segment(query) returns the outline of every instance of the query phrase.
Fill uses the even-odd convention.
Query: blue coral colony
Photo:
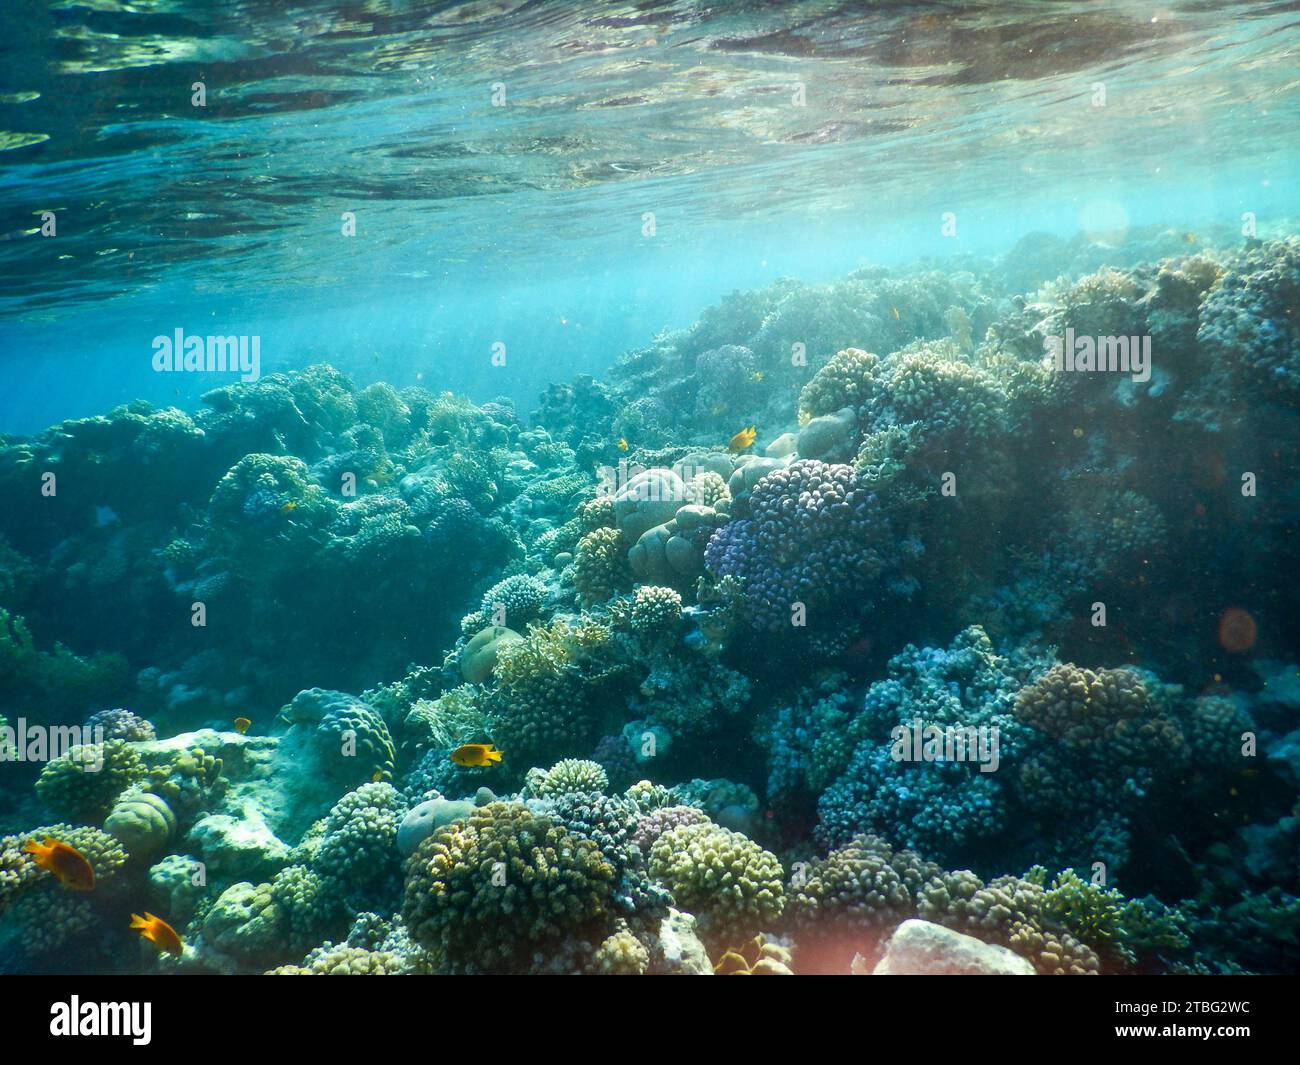
[[[1083,239],[1052,246],[1074,277],[1024,297],[1013,275],[1037,250],[1031,238],[976,274],[874,270],[820,286],[785,283],[733,294],[692,326],[620,358],[603,382],[586,376],[548,388],[535,412],[380,383],[361,388],[325,364],[215,388],[194,415],[137,403],[0,444],[0,489],[13,499],[42,471],[84,480],[119,519],[107,526],[72,504],[0,514],[6,756],[80,707],[83,741],[31,762],[0,841],[3,967],[53,972],[71,952],[107,970],[304,974],[535,973],[802,973],[889,970],[904,938],[962,936],[999,953],[986,964],[1037,974],[1273,972],[1291,965],[1300,892],[1294,758],[1278,757],[1297,710],[1296,666],[1251,651],[1295,606],[1244,575],[1274,571],[1292,509],[1295,454],[1253,443],[1296,437],[1298,240],[1188,250],[1167,233],[1150,232],[1123,266],[1088,269],[1100,250]],[[1043,354],[1047,335],[1108,333],[1113,322],[1154,339],[1155,371],[1146,387],[1058,369]],[[46,589],[77,579],[116,604],[114,648],[77,654],[61,644]],[[1131,461],[1131,435],[1156,416],[1166,428],[1157,466]],[[209,627],[167,636],[149,616],[205,604]],[[1242,471],[1272,486],[1267,505],[1243,506]],[[1190,573],[1213,616],[1188,618],[1183,585]],[[786,337],[810,337],[806,374],[787,359]]]

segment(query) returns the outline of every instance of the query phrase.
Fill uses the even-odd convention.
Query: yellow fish
[[[245,717],[236,717],[233,721],[233,725],[236,731],[242,735],[246,733],[252,724],[251,720]]]
[[[896,307],[891,307],[891,311],[892,317],[896,320],[900,320],[900,313]]]
[[[382,782],[384,778],[384,774],[382,770],[376,770],[372,776],[372,782],[377,783]]]
[[[35,840],[28,840],[23,849],[24,853],[32,855],[36,865],[55,876],[63,886],[73,891],[88,892],[95,888],[95,877],[93,868],[84,855],[74,847],[52,838],[45,838],[43,843],[38,844]]]
[[[629,451],[629,445],[625,438],[620,438],[617,442],[617,446],[620,450],[625,451]]]
[[[281,514],[289,514],[297,508],[299,504],[295,501],[288,501],[279,508]]]
[[[501,762],[503,754],[491,744],[466,744],[451,752],[450,759],[453,763],[463,767],[485,767]]]
[[[1183,239],[1185,243],[1192,244],[1196,243],[1198,239],[1197,235],[1193,232],[1188,232],[1183,235]]]
[[[143,917],[132,913],[130,928],[140,930],[142,937],[154,944],[163,951],[178,956],[183,953],[183,945],[181,939],[172,927],[164,921],[146,911]]]
[[[751,376],[751,380],[755,383],[761,383],[765,378],[765,372],[760,370],[761,371],[755,371]]]
[[[742,453],[754,444],[756,437],[756,427],[752,426],[742,429],[733,436],[729,442],[728,447],[729,452],[735,454]]]

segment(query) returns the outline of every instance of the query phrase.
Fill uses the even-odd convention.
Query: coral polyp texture
[[[1296,666],[1297,470],[1297,239],[1196,244],[1155,229],[1112,249],[1081,238],[1027,237],[1001,259],[969,258],[960,273],[870,266],[817,286],[787,280],[733,294],[593,375],[550,385],[533,411],[307,366],[213,388],[192,412],[138,402],[0,443],[0,493],[35,499],[43,471],[59,478],[49,505],[0,508],[0,971],[58,972],[73,958],[107,973],[758,975],[926,971],[1068,975],[1295,971],[1300,889],[1300,667]],[[1045,342],[1066,333],[1151,338],[1151,376],[1058,368]],[[136,948],[128,922],[147,910],[173,927],[181,949]]]

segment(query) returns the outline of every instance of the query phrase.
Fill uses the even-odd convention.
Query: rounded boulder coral
[[[681,825],[661,835],[651,849],[649,867],[651,876],[669,888],[678,905],[697,916],[702,939],[709,945],[720,947],[741,943],[762,931],[781,916],[785,905],[784,874],[780,861],[746,836],[710,823]]]
[[[596,844],[570,834],[553,821],[517,803],[497,802],[445,827],[426,839],[408,862],[403,915],[413,940],[443,959],[448,970],[459,972],[523,972],[531,968],[533,953],[559,946],[565,938],[598,923],[606,915],[617,875]]]

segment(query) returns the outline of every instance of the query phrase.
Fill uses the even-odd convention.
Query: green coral
[[[687,496],[691,503],[725,512],[729,512],[732,499],[727,481],[719,474],[712,470],[704,470],[692,477],[687,483]]]
[[[604,792],[608,789],[608,778],[602,766],[594,761],[579,759],[565,759],[558,762],[548,770],[532,769],[527,776],[526,790],[530,795],[539,798],[552,798],[566,794]]]
[[[422,842],[408,863],[403,915],[413,940],[442,958],[452,971],[526,972],[534,952],[557,946],[566,938],[598,922],[608,913],[616,872],[595,844],[567,833],[551,820],[518,803],[496,802],[444,827]]]
[[[344,890],[368,887],[382,881],[386,874],[396,871],[396,832],[407,810],[406,801],[390,783],[372,782],[360,786],[340,799],[331,810],[326,820],[323,839],[315,859],[314,867]]]
[[[604,975],[644,975],[649,968],[650,956],[648,949],[626,927],[605,939],[596,950],[592,960],[592,972]]]
[[[814,933],[820,936],[839,936],[845,933],[887,932],[916,913],[915,895],[925,882],[939,873],[939,868],[908,849],[896,851],[878,836],[859,836],[827,856],[795,868],[791,881],[791,892],[787,916],[801,933]]]
[[[581,603],[589,606],[603,602],[611,597],[626,581],[626,550],[619,531],[614,528],[598,528],[582,536],[578,542],[573,569],[573,582]]]
[[[892,366],[887,382],[888,404],[895,424],[920,423],[929,438],[957,434],[971,441],[988,440],[1006,429],[1006,396],[998,382],[985,370],[962,360],[959,353],[947,342],[924,343],[900,352]]]
[[[655,637],[670,635],[675,632],[682,618],[682,599],[680,594],[672,588],[644,585],[636,590],[630,609],[630,623],[633,630],[642,636]]]
[[[102,744],[76,745],[45,765],[36,783],[37,794],[48,808],[59,816],[79,821],[99,821],[108,813],[117,799],[127,788],[143,779],[146,771],[139,754],[125,740],[109,740]]]
[[[742,834],[708,823],[682,825],[663,834],[652,847],[649,862],[650,875],[668,887],[678,905],[698,917],[701,936],[709,946],[722,947],[741,943],[767,928],[780,917],[785,906],[784,873],[779,859]]]
[[[1027,958],[1043,975],[1094,975],[1100,972],[1101,962],[1096,952],[1069,932],[1053,923],[1044,913],[1045,891],[1038,879],[1002,875],[987,884],[968,871],[943,872],[930,879],[918,892],[917,905],[919,916],[989,942],[1004,946]]]
[[[115,704],[115,696],[126,687],[130,674],[129,664],[121,655],[101,653],[82,658],[58,643],[52,651],[39,651],[24,619],[0,606],[0,702],[8,709],[45,721],[55,706],[68,713],[77,713],[97,704]]]
[[[433,700],[420,699],[412,706],[403,723],[402,733],[404,744],[420,751],[431,749],[453,749],[463,744],[483,740],[488,734],[488,712],[477,685],[465,684],[449,690]]]
[[[462,621],[462,630],[468,633],[477,631],[487,625],[501,625],[522,633],[528,624],[540,617],[547,592],[546,584],[534,577],[524,574],[517,574],[506,578],[493,585],[483,596],[479,610]]]
[[[798,406],[801,421],[828,415],[847,407],[859,410],[872,403],[881,388],[879,377],[881,364],[880,356],[855,348],[846,348],[836,353],[800,391]]]
[[[368,386],[355,396],[357,416],[361,421],[378,429],[383,433],[385,444],[391,447],[400,446],[409,435],[411,411],[393,386],[384,382],[377,382]]]
[[[94,912],[88,899],[59,889],[34,891],[24,894],[13,904],[6,917],[13,930],[15,943],[29,957],[48,957],[71,943],[98,930],[101,922]]]
[[[1096,951],[1105,967],[1113,971],[1130,968],[1136,964],[1140,952],[1157,949],[1181,949],[1187,947],[1187,938],[1180,927],[1175,914],[1159,904],[1149,905],[1140,900],[1126,898],[1119,891],[1084,880],[1072,870],[1063,870],[1046,887],[1041,911],[1044,919],[1061,928]],[[1030,875],[1039,880],[1045,880],[1046,870],[1033,870]]]
[[[0,915],[26,890],[41,879],[42,871],[23,849],[28,837],[18,836],[0,837]]]
[[[181,827],[188,826],[202,813],[215,804],[224,795],[230,781],[222,775],[223,761],[209,754],[199,747],[190,749],[178,751],[166,762],[150,770],[143,789],[164,800]]]
[[[305,950],[316,942],[347,914],[335,884],[315,870],[304,865],[289,865],[274,876],[270,884],[272,898],[282,916],[285,935],[291,948]]]
[[[395,953],[384,951],[376,951],[345,945],[325,944],[312,951],[300,966],[282,966],[268,971],[267,975],[401,975],[407,972],[404,961]]]
[[[284,932],[284,917],[269,883],[255,885],[242,881],[231,886],[222,893],[204,916],[201,927],[201,953],[208,963],[225,971],[262,968],[275,962],[285,949]]]
[[[502,646],[498,653],[490,735],[495,743],[513,760],[524,765],[543,763],[577,744],[594,743],[599,734],[600,718],[607,710],[611,687],[627,667],[613,653],[610,629],[586,618],[574,624],[558,621],[544,628],[535,626],[524,639]]]

